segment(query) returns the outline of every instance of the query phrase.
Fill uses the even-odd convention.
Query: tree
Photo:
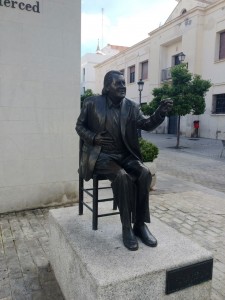
[[[81,101],[81,106],[82,108],[83,101],[87,98],[91,96],[94,96],[98,94],[94,94],[92,90],[93,89],[88,89],[83,93],[85,94],[82,94],[80,99]]]
[[[207,91],[208,91],[212,84],[209,80],[203,80],[200,75],[195,74],[191,74],[188,70],[186,64],[180,64],[171,68],[172,83],[165,83],[159,88],[154,88],[152,93],[154,97],[152,101],[148,104],[142,107],[144,114],[150,115],[155,111],[159,104],[162,99],[169,98],[173,99],[173,108],[169,115],[174,115],[178,116],[177,129],[177,141],[176,148],[179,148],[180,136],[180,122],[181,116],[184,116],[188,114],[199,115],[204,113],[206,105],[205,104],[205,95]]]

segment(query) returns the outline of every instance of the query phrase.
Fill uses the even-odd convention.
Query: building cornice
[[[179,16],[163,24],[163,25],[148,33],[150,37],[151,37],[157,33],[163,30],[165,30],[166,27],[171,27],[175,25],[173,24],[181,23],[181,21],[182,21],[194,14],[196,12],[201,12],[201,14],[205,12],[205,8],[201,7],[196,7],[190,10],[186,13]]]
[[[123,51],[122,51],[106,60],[103,61],[103,62],[96,64],[95,68],[101,66],[102,66],[113,58],[113,59],[116,58],[120,57],[121,56],[125,56],[123,55],[129,53],[129,51],[134,51],[132,50],[136,47],[142,46],[145,43],[149,41],[152,38],[148,37],[147,38],[133,45],[127,49],[126,49]]]
[[[191,9],[186,13],[179,16],[171,20],[164,23],[163,25],[148,33],[150,37],[156,33],[160,32],[160,31],[165,29],[166,27],[171,26],[175,23],[179,22],[181,20],[185,19],[191,15],[189,14],[192,14],[196,12],[200,12],[205,14],[208,11],[221,4],[223,4],[225,8],[225,5],[224,0],[221,0],[214,2],[205,7],[197,6]]]

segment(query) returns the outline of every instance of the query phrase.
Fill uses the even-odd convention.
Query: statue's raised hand
[[[173,104],[173,100],[169,98],[162,100],[161,101],[159,107],[157,109],[159,112],[161,116],[166,116],[167,113],[171,111]]]

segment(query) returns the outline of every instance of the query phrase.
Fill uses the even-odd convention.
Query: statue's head
[[[102,95],[108,95],[114,103],[118,103],[125,97],[126,93],[126,86],[124,77],[122,73],[118,71],[113,70],[106,73],[106,74],[104,78],[104,86],[102,91]]]
[[[107,95],[109,91],[109,87],[113,81],[113,78],[118,75],[123,76],[123,75],[120,71],[112,70],[108,72],[107,72],[104,78],[104,85],[102,91],[102,95]]]

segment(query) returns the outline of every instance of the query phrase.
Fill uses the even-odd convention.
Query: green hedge
[[[140,138],[139,141],[140,148],[143,159],[143,162],[151,162],[156,158],[157,158],[159,151],[158,147],[150,142],[145,140],[142,138]]]

